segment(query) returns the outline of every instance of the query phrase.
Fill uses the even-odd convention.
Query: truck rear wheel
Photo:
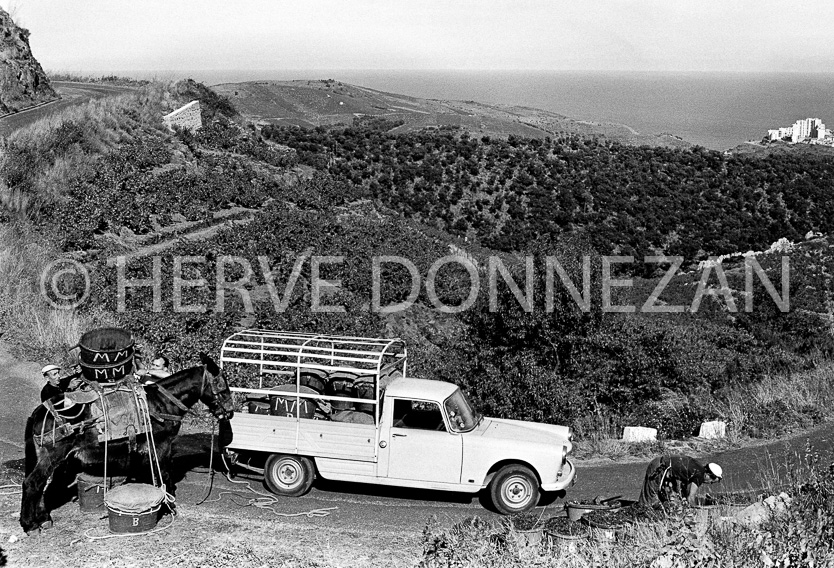
[[[525,466],[517,464],[505,466],[498,471],[489,486],[490,499],[494,507],[502,514],[513,514],[526,512],[534,508],[538,503],[540,494],[538,481],[532,470]]]
[[[315,478],[315,471],[312,461],[306,457],[291,455],[273,454],[267,459],[264,470],[264,477],[267,487],[275,494],[296,497],[303,495],[308,492]]]

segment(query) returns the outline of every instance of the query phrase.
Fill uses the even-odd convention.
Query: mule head
[[[201,400],[218,420],[226,420],[231,419],[234,413],[233,408],[234,402],[228,384],[219,367],[215,361],[205,353],[200,353],[200,359],[203,365],[203,383],[200,395]]]

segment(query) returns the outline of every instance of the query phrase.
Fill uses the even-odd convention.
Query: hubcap
[[[282,462],[277,469],[278,482],[286,486],[290,486],[297,483],[300,478],[300,471],[297,465],[293,462]]]
[[[522,477],[512,477],[506,482],[504,494],[508,503],[518,506],[525,504],[530,498],[532,494],[532,488],[530,485],[528,480]]]

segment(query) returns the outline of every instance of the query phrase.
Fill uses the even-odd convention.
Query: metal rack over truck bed
[[[407,348],[401,339],[381,339],[249,329],[235,333],[225,340],[221,349],[221,366],[243,365],[257,372],[258,382],[257,388],[249,386],[232,386],[231,391],[249,396],[287,397],[295,398],[295,417],[238,413],[233,420],[234,438],[229,448],[274,453],[313,454],[326,458],[366,460],[373,461],[376,456],[376,427],[379,423],[381,392],[392,378],[406,376]],[[373,408],[373,424],[335,423],[301,417],[302,400],[323,401],[332,405],[339,403]],[[305,375],[316,375],[325,382],[353,377],[373,384],[373,399],[313,392],[303,388]],[[277,395],[276,386],[295,382],[295,389],[284,389]]]

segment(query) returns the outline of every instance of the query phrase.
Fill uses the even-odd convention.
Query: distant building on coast
[[[809,118],[797,121],[791,126],[768,130],[767,138],[772,141],[779,140],[783,140],[789,138],[792,143],[802,142],[808,140],[822,140],[831,134],[825,127],[825,124],[818,118]]]

